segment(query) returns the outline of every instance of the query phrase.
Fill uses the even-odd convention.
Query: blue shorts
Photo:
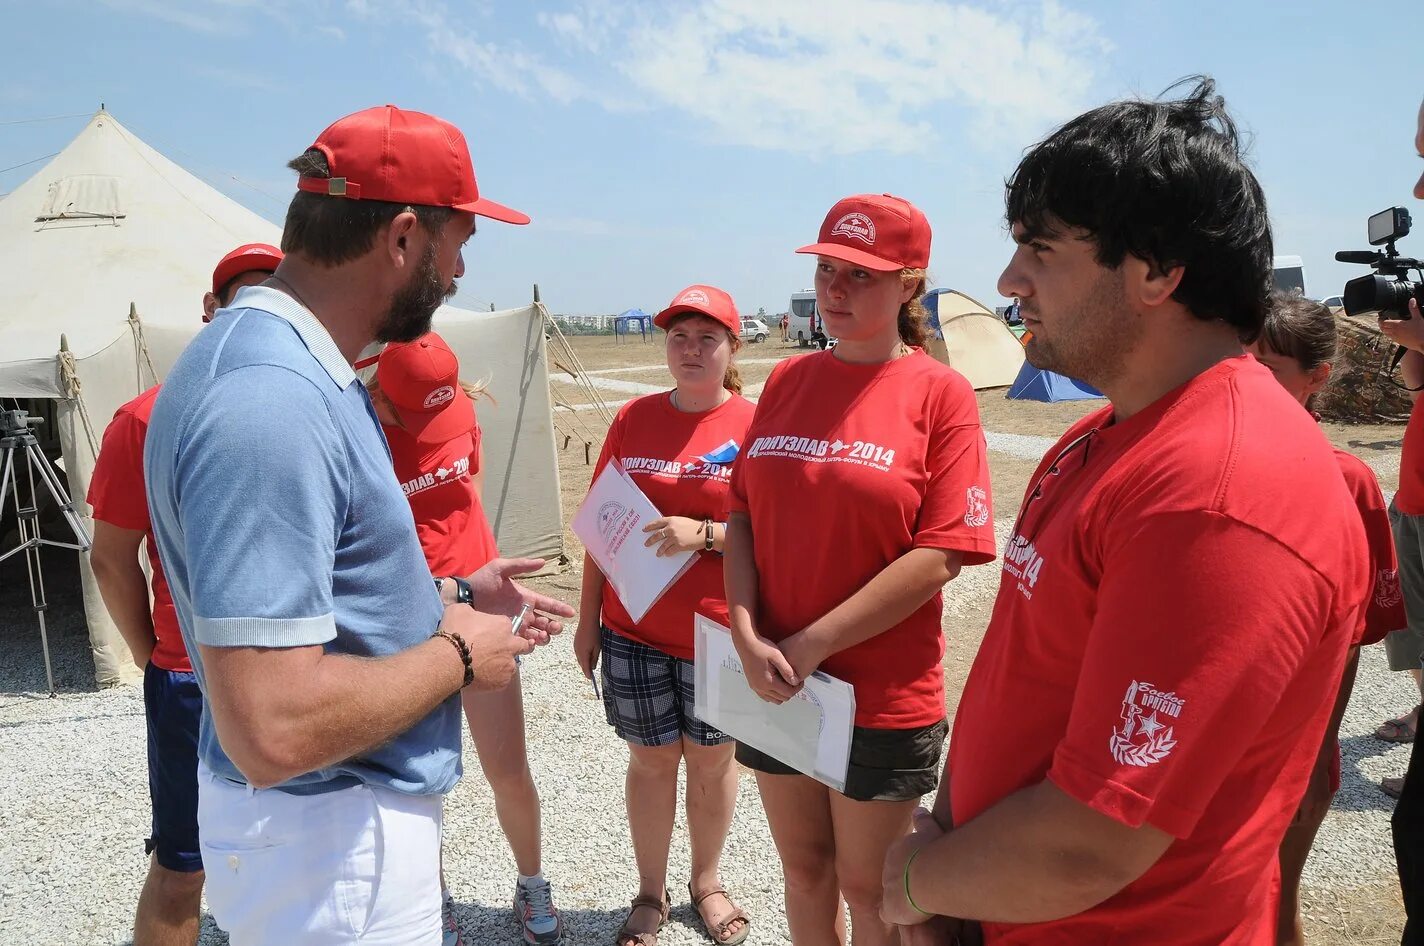
[[[149,662],[144,674],[144,689],[150,798],[152,807],[152,831],[145,843],[145,852],[154,854],[159,865],[173,871],[189,873],[202,870],[197,814],[198,800],[197,770],[199,725],[202,717],[202,696],[194,674],[161,669]]]
[[[676,658],[654,648],[622,636],[607,627],[601,628],[603,699],[607,721],[624,740],[635,745],[654,747],[674,744],[686,737],[697,745],[712,746],[728,743],[733,739],[694,716],[694,666],[692,661]]]

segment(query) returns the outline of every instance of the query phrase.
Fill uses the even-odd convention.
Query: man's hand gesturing
[[[569,618],[575,615],[574,609],[556,599],[531,591],[515,581],[515,577],[537,572],[546,563],[541,559],[500,559],[492,561],[468,577],[474,599],[473,606],[475,610],[514,619],[526,605],[531,607],[519,629],[519,636],[537,645],[547,643],[550,637],[563,631],[560,618]],[[510,633],[507,624],[505,634]]]

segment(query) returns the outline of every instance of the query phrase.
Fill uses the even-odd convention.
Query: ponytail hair
[[[912,298],[901,306],[897,321],[898,331],[902,343],[908,346],[923,348],[929,337],[929,314],[923,303],[923,299],[927,285],[927,271],[923,268],[906,268],[899,273],[902,283],[907,285],[913,283],[915,288]]]

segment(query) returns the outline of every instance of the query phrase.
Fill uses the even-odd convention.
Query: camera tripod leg
[[[39,530],[38,504],[35,498],[33,456],[26,450],[26,456],[30,463],[28,473],[31,501],[29,505],[21,506],[18,474],[14,462],[15,450],[11,449],[0,450],[0,509],[3,505],[8,491],[13,493],[13,507],[16,514],[20,540],[18,548],[4,556],[23,549],[29,581],[32,605],[39,625],[46,679],[51,699],[57,695],[52,669],[45,618],[46,604],[41,557],[42,540]]]

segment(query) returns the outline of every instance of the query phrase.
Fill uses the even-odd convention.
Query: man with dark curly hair
[[[935,813],[920,813],[914,834],[890,852],[885,869],[885,916],[902,925],[905,943],[949,942],[951,916],[981,921],[985,943],[1272,944],[1275,932],[1279,845],[1317,758],[1343,665],[1369,590],[1365,536],[1329,444],[1310,417],[1242,346],[1260,333],[1271,287],[1272,239],[1263,192],[1244,160],[1236,129],[1210,79],[1196,79],[1180,99],[1114,102],[1076,117],[1027,152],[1007,184],[1007,219],[1018,247],[998,283],[1001,294],[1020,298],[1031,364],[1090,382],[1112,402],[1073,425],[1040,463],[1008,541],[994,613],[961,698]]]

